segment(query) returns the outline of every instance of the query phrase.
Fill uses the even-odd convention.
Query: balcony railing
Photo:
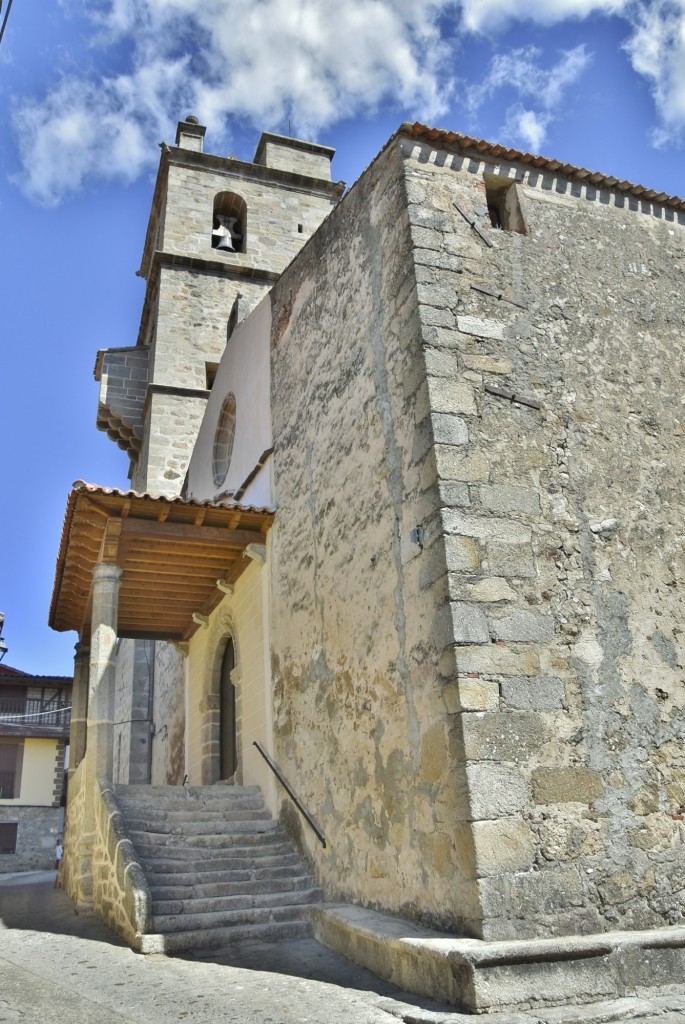
[[[66,731],[70,728],[71,708],[69,704],[35,698],[18,699],[0,698],[0,725],[9,725],[56,729],[55,728]]]

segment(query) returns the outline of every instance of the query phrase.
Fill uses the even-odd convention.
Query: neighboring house
[[[35,676],[0,664],[0,872],[53,868],[56,839],[63,831],[66,790],[65,763],[69,740],[72,679],[68,677]]]
[[[137,347],[101,352],[99,425],[130,453],[132,491],[79,483],[69,497],[50,618],[53,628],[80,630],[64,884],[141,949],[153,928],[145,879],[117,811],[116,783],[255,784],[307,859],[329,900],[350,904],[344,915],[316,910],[317,934],[374,964],[369,937],[352,940],[357,906],[397,915],[396,936],[421,923],[462,938],[415,983],[476,1009],[625,994],[655,985],[682,985],[685,967],[685,702],[682,631],[684,592],[682,466],[685,201],[625,181],[420,124],[403,124],[343,200],[328,176],[331,150],[266,134],[252,164],[202,153],[203,126],[187,120],[161,161],[142,265],[148,288]],[[275,759],[326,839],[323,844],[274,780],[255,743]]]

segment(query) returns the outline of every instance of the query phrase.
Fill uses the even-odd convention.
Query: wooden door
[[[220,693],[220,776],[222,780],[230,779],[234,775],[237,768],[236,706],[235,687],[231,680],[231,673],[235,666],[235,656],[233,640],[229,638],[223,658],[221,670]]]

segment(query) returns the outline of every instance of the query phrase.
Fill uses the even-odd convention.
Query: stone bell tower
[[[253,163],[203,152],[205,129],[192,115],[179,123],[174,148],[160,143],[162,151],[139,275],[146,279],[146,293],[136,346],[99,351],[94,375],[100,384],[97,424],[130,456],[130,484],[135,491],[176,497],[180,493],[218,364],[233,328],[254,308],[339,200],[345,184],[331,182],[332,148],[271,134],[262,134]],[[182,653],[162,638],[146,634],[144,638],[122,640],[117,652],[114,775],[118,782],[179,783],[183,778],[184,672]]]
[[[344,184],[331,182],[330,164],[334,151],[324,146],[267,133],[262,134],[253,163],[203,152],[205,128],[191,115],[178,124],[174,148],[162,143],[160,163],[139,275],[148,283],[136,347],[105,349],[98,353],[95,375],[100,384],[97,424],[131,457],[130,477],[134,490],[175,495],[180,491],[217,366],[233,327],[253,309],[341,197]]]

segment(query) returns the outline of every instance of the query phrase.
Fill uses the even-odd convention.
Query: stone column
[[[117,637],[118,595],[122,570],[118,565],[110,563],[97,563],[93,569],[92,604],[92,620],[87,722],[88,761],[95,779],[111,781],[113,768],[113,728],[114,714],[115,648]]]
[[[87,717],[88,711],[88,692],[90,645],[82,640],[75,645],[74,668],[74,677],[72,693],[72,704],[70,734],[70,755],[69,774],[70,778],[84,757],[86,748]]]

